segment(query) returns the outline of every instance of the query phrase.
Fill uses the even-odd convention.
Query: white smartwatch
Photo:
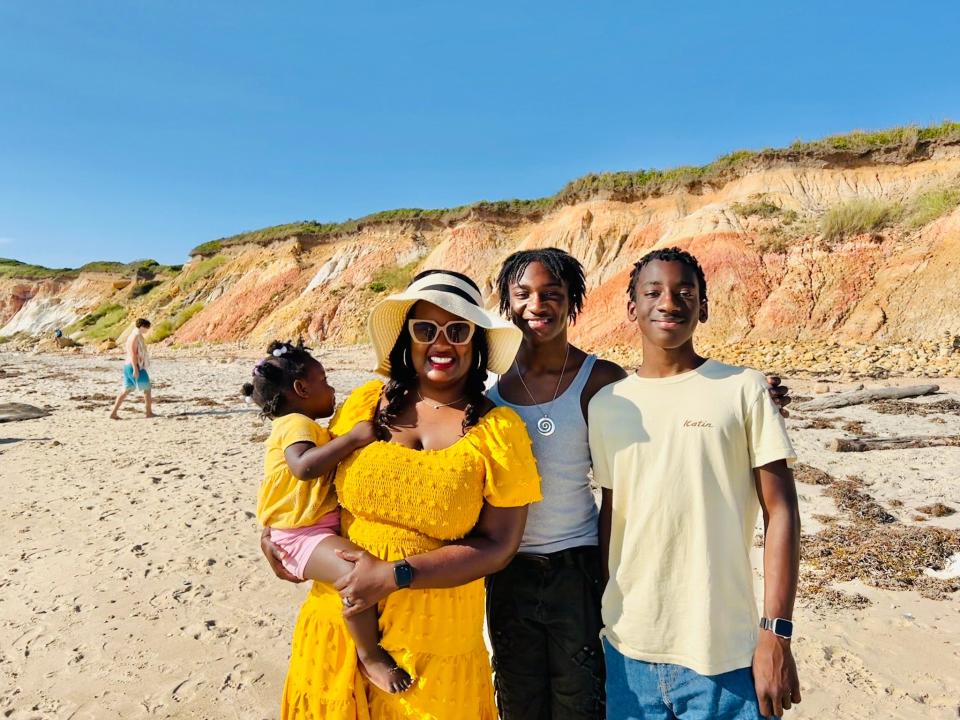
[[[791,639],[793,632],[793,623],[789,620],[781,618],[775,618],[771,619],[765,618],[760,618],[760,628],[771,632],[779,637],[786,639]]]

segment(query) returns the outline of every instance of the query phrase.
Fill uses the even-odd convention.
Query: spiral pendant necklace
[[[567,364],[570,346],[568,342],[566,349],[565,357],[563,365],[558,381],[553,398],[546,407],[546,410],[538,403],[526,384],[519,366],[516,360],[514,362],[518,375],[525,390],[533,403],[542,416],[536,426],[538,433],[545,437],[554,434],[556,427],[555,421],[549,416],[549,412],[558,395]]]

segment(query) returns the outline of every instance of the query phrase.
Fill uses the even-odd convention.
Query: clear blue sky
[[[544,196],[586,172],[705,163],[733,149],[777,146],[843,131],[960,119],[960,3],[826,2],[482,2],[286,2],[149,0],[0,2],[0,255],[51,266],[75,266],[94,259],[185,261],[189,249],[200,242],[250,229],[302,219],[339,220],[393,207],[446,207],[483,199]]]

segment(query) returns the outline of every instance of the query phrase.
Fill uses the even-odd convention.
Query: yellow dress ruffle
[[[380,603],[381,644],[415,678],[415,687],[402,695],[389,695],[369,686],[358,672],[354,645],[342,620],[340,596],[329,586],[315,582],[301,610],[294,634],[290,666],[284,690],[281,717],[287,720],[494,720],[496,716],[488,655],[483,642],[484,586],[481,579],[456,588],[396,591]],[[351,455],[338,468],[336,485],[343,511],[344,535],[377,557],[390,561],[430,551],[466,535],[475,525],[484,501],[499,507],[523,506],[541,499],[540,481],[525,424],[514,411],[501,407],[490,411],[455,444],[441,451],[414,450],[393,443],[376,442]],[[376,380],[355,390],[330,424],[330,430],[339,437],[356,423],[372,417],[383,384]]]

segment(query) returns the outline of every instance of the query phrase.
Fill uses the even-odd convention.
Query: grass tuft
[[[204,308],[204,303],[195,303],[180,311],[174,318],[173,321],[173,330],[176,331]]]
[[[216,270],[227,262],[227,258],[222,255],[215,255],[210,257],[205,257],[198,261],[190,271],[179,283],[180,290],[187,290],[198,282],[212,275]]]
[[[171,318],[161,320],[154,325],[151,333],[148,339],[149,344],[156,343],[165,339],[174,333],[194,316],[204,309],[204,303],[195,303],[183,309]]]
[[[854,199],[833,207],[821,218],[820,231],[826,241],[830,241],[861,234],[875,232],[896,222],[902,215],[902,207],[897,204],[873,199]]]
[[[392,291],[404,289],[410,283],[419,259],[402,266],[388,266],[383,268],[373,275],[372,281],[369,287],[376,292],[382,292],[387,289]],[[373,285],[382,286],[379,290],[373,289]]]
[[[779,216],[783,211],[781,207],[767,200],[760,199],[744,203],[734,203],[731,207],[734,213],[742,217],[751,217],[755,216],[767,219],[773,217]]]
[[[151,344],[159,342],[170,336],[174,332],[173,321],[164,319],[158,322],[153,325],[152,331],[146,341]]]
[[[84,316],[64,329],[64,334],[69,335],[78,331],[85,340],[98,342],[110,339],[115,339],[122,333],[126,326],[128,314],[126,309],[122,306],[117,304],[104,304],[91,313]]]
[[[955,209],[960,203],[960,187],[949,187],[936,189],[920,194],[912,200],[907,211],[906,224],[910,227],[916,229],[924,226]]]

